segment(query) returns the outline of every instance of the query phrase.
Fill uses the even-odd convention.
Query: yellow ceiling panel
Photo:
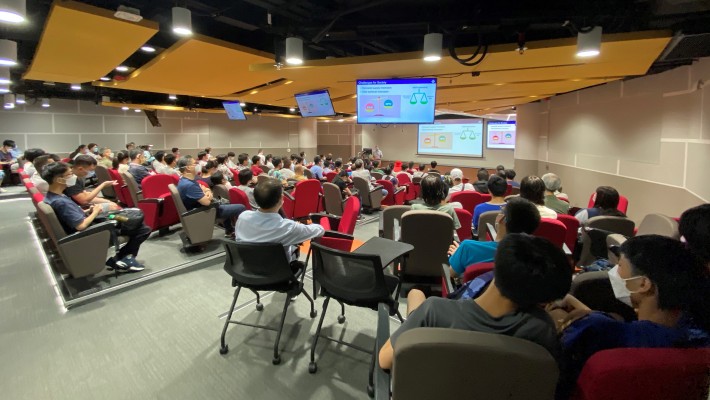
[[[267,73],[257,74],[249,74],[249,65],[255,63],[264,63],[274,59],[273,55],[224,41],[199,35],[183,39],[162,53],[150,62],[134,71],[125,81],[108,83],[98,82],[93,84],[100,86],[142,91],[212,97],[225,96],[248,89],[279,79],[279,71],[274,70]]]
[[[67,83],[80,83],[96,80],[107,74],[149,40],[159,29],[158,23],[144,19],[136,23],[115,18],[112,11],[72,1],[57,1],[53,4],[32,62],[22,79],[40,80]]]

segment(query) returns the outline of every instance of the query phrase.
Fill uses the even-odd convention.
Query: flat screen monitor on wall
[[[447,120],[439,120],[432,124],[420,124],[418,131],[418,140],[417,153],[421,154],[446,156],[479,157],[483,157],[483,121],[480,119],[449,119]]]
[[[493,149],[515,149],[516,133],[516,121],[495,121],[489,120],[487,123],[487,147]]]
[[[295,97],[297,103],[302,117],[311,117],[334,116],[335,112],[333,106],[328,90],[319,90],[296,94]]]
[[[436,78],[424,78],[422,79],[379,79],[357,80],[357,119],[359,124],[429,124],[434,123],[436,96],[436,88],[437,82]]]
[[[231,120],[246,120],[246,117],[240,101],[226,101],[222,103],[224,108],[227,113],[228,118]]]

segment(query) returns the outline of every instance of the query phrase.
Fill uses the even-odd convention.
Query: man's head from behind
[[[454,182],[457,184],[461,183],[461,182],[463,178],[463,173],[461,169],[455,168],[450,171],[450,175]]]
[[[494,175],[489,178],[487,183],[487,187],[491,195],[495,197],[503,197],[507,190],[507,183],[505,179],[497,175]]]
[[[421,192],[422,198],[427,205],[432,206],[438,206],[446,197],[448,193],[448,190],[445,185],[439,177],[435,175],[426,175],[421,182]]]
[[[438,165],[437,161],[431,161],[430,164],[431,169],[436,169],[437,165]]]
[[[95,158],[89,155],[78,155],[73,161],[73,171],[77,176],[82,178],[88,175],[92,171],[94,171],[97,165],[97,162]]]
[[[478,181],[488,181],[490,175],[487,169],[483,168],[480,168],[477,173],[477,177]]]
[[[695,253],[701,259],[707,264],[710,263],[710,204],[705,204],[694,207],[687,210],[681,215],[679,225],[679,233],[689,249]]]
[[[498,235],[502,235],[520,233],[532,234],[538,228],[541,218],[538,209],[532,202],[520,197],[512,197],[506,204],[502,210],[501,217],[502,221],[498,221]],[[503,222],[502,226],[499,222]]]
[[[524,234],[509,234],[499,244],[496,252],[494,274],[494,284],[503,296],[515,303],[520,309],[524,310],[562,298],[570,289],[572,277],[572,270],[562,250],[545,239]]]
[[[556,174],[552,173],[545,173],[541,178],[543,181],[546,190],[553,193],[561,189],[561,180]]]
[[[241,186],[242,185],[246,185],[252,180],[253,176],[253,172],[249,169],[244,169],[239,172],[238,176],[238,180]]]
[[[254,190],[254,199],[261,211],[276,212],[281,207],[282,201],[283,189],[281,183],[275,179],[267,179],[257,185]]]
[[[31,163],[38,157],[45,154],[45,151],[41,149],[37,148],[32,148],[34,149],[29,149],[24,152],[24,156],[25,160]]]
[[[142,162],[144,158],[143,151],[139,150],[133,150],[129,151],[129,158],[131,162],[138,164],[142,164]]]

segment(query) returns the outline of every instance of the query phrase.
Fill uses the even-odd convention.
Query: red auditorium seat
[[[142,191],[143,199],[158,199],[157,211],[152,219],[148,218],[148,213],[146,213],[146,223],[154,230],[162,229],[180,223],[178,212],[168,186],[170,184],[177,185],[177,180],[175,176],[169,175],[158,174],[145,177],[142,182]],[[140,207],[145,210],[146,207]],[[150,223],[147,221],[153,221]]]
[[[402,161],[398,160],[394,162],[393,173],[397,173],[401,171],[402,169]]]
[[[416,189],[411,180],[408,174],[404,172],[396,173],[396,178],[400,186],[406,186],[405,197],[405,201],[411,201],[417,198],[417,193]]]
[[[466,240],[472,238],[472,213],[466,210],[456,208],[454,210],[461,225],[459,229],[457,229],[457,234],[460,241]]]
[[[628,205],[628,200],[625,196],[621,195],[619,195],[619,202],[617,208],[619,211],[625,214],[627,213]],[[592,208],[594,204],[596,195],[595,191],[590,197],[587,208]]]
[[[485,202],[491,199],[491,195],[484,195],[480,193],[473,191],[462,191],[453,193],[452,192],[449,202],[457,202],[462,203],[463,209],[473,214],[474,210],[477,205]]]
[[[533,235],[547,239],[556,246],[561,248],[565,242],[567,231],[565,224],[556,219],[542,218],[537,229],[533,234]]]
[[[504,196],[508,196],[512,194],[513,190],[513,188],[511,184],[509,183],[508,182],[506,191],[504,195]]]
[[[308,179],[297,183],[291,194],[285,192],[283,195],[284,202],[282,207],[285,213],[288,218],[297,220],[307,218],[312,213],[316,213],[320,211],[321,199],[323,197],[321,184],[318,180],[312,179]]]
[[[395,189],[391,181],[385,179],[381,179],[376,181],[377,184],[382,186],[388,192],[387,196],[382,199],[381,204],[386,206],[395,205],[403,205],[405,201],[406,193],[406,188]]]
[[[337,173],[332,171],[326,174],[326,178],[327,182],[332,182],[333,180],[337,175]]]
[[[245,206],[246,210],[252,210],[252,208],[247,195],[244,191],[236,187],[229,188],[229,198],[231,204],[241,204]]]
[[[492,271],[494,268],[494,262],[484,262],[482,263],[478,263],[467,266],[464,272],[463,278],[463,282],[467,282],[474,279],[479,276],[485,273]]]
[[[573,253],[576,246],[577,240],[578,231],[580,224],[578,219],[573,216],[569,215],[562,214],[558,214],[557,220],[563,223],[566,227],[566,234],[565,243],[570,251]]]
[[[120,175],[117,170],[113,169],[108,169],[108,171],[111,176],[112,180],[118,181],[114,186],[114,190],[117,196],[120,203],[127,207],[135,207],[135,204],[134,204],[128,188],[125,183],[123,179]]]

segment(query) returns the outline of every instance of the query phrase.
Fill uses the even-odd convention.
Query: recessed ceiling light
[[[50,106],[50,99],[48,98],[42,98],[41,102],[41,106],[44,108],[49,108]]]
[[[288,81],[287,81],[283,84],[288,85],[294,82],[290,80]]]
[[[246,103],[242,102],[240,104],[241,107],[246,107]]]
[[[296,109],[293,107],[292,107],[288,110],[291,112],[295,112]]]
[[[13,66],[17,65],[17,43],[13,41],[2,39],[0,42],[0,65]]]
[[[9,85],[5,84],[0,84],[0,93],[9,93],[10,91]]]
[[[579,31],[577,38],[577,57],[584,58],[597,57],[600,53],[601,42],[602,36],[602,26],[595,26],[585,32]]]
[[[25,94],[18,94],[17,93],[15,102],[18,104],[26,104]]]
[[[177,99],[177,95],[175,94],[169,94],[168,98],[170,99],[168,100],[175,100]]]
[[[0,3],[0,21],[10,23],[16,24],[24,22],[26,18],[26,4],[25,0],[6,0],[1,2]]]
[[[258,92],[258,90],[254,90],[249,93],[251,94],[254,95],[252,94],[257,94]]]
[[[130,107],[124,106],[120,108],[123,109],[121,110],[127,111],[131,108],[128,108]]]
[[[77,91],[82,89],[81,84],[75,83],[77,84],[71,84],[70,88],[73,90]]]
[[[112,79],[107,76],[104,76],[99,79],[102,81],[109,81]]]
[[[353,98],[357,98],[357,94],[355,94],[351,97]]]
[[[136,113],[143,111],[140,109],[135,109],[134,112],[138,112]]]
[[[156,51],[157,50],[153,47],[148,45],[145,45],[141,47],[141,50],[147,53],[152,53]]]
[[[343,121],[344,123],[344,119],[338,119],[338,122],[342,123]]]
[[[326,118],[325,122],[328,123],[331,121],[327,119]]]
[[[121,72],[127,72],[129,69],[129,67],[122,65],[120,65],[115,68],[115,70]]]

